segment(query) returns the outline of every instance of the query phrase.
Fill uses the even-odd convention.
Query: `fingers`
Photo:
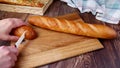
[[[10,58],[11,62],[15,62],[17,59],[18,53],[18,49],[13,46],[7,46],[7,50],[8,49],[10,53],[7,55],[9,55],[11,59]]]
[[[17,58],[16,54],[12,53],[10,53],[11,58],[12,56],[11,61],[16,61],[17,59]]]
[[[9,50],[15,54],[17,57],[18,55],[18,49],[14,46],[8,46]]]
[[[18,26],[26,25],[24,21],[20,19],[14,18],[7,18],[11,20],[12,23],[13,21],[13,28],[20,27]]]
[[[1,46],[0,49],[0,54],[1,52],[0,56],[0,60],[3,62],[0,62],[1,67],[6,68],[10,68],[14,66],[15,64],[16,59],[17,61],[17,55],[18,51],[17,48],[16,48],[12,46]]]
[[[14,41],[18,40],[18,37],[14,36],[11,36],[9,35],[12,30],[13,29],[20,26],[25,25],[27,24],[23,23],[25,22],[20,19],[14,18],[8,18],[6,19],[0,20],[1,25],[0,26],[1,30],[0,28],[0,39],[3,40],[10,40]]]
[[[15,28],[23,25],[27,25],[26,24],[23,20],[15,18],[9,18],[1,20],[2,23],[6,23],[10,25],[10,27]]]
[[[8,54],[11,53],[17,56],[18,56],[18,49],[16,47],[12,46],[2,46],[1,45],[0,50],[2,50],[6,53],[7,51]]]
[[[11,23],[12,25],[16,24],[15,25],[14,27],[18,27],[22,25],[26,25],[26,24],[23,20],[16,18],[5,18],[7,19],[0,20],[0,22],[5,23]]]
[[[8,35],[8,40],[17,41],[19,38],[20,37]]]
[[[7,35],[3,35],[3,39],[1,40],[7,40],[12,41],[10,40],[15,41],[16,41],[20,38],[16,36]]]

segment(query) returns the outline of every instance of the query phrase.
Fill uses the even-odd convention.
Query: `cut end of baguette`
[[[12,29],[12,34],[19,37],[23,34],[24,30],[25,32],[26,30],[25,39],[30,40],[32,40],[36,38],[37,37],[37,33],[33,30],[33,28],[29,26],[24,25],[19,27],[18,27],[13,30]]]

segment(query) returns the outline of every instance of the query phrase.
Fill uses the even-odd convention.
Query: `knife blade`
[[[23,33],[15,44],[15,47],[17,47],[17,49],[22,42],[24,40],[26,31],[23,32]]]

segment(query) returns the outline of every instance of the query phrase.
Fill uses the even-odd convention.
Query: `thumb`
[[[8,46],[9,50],[18,56],[19,52],[18,54],[18,48],[14,47],[16,46],[10,45],[12,46]]]

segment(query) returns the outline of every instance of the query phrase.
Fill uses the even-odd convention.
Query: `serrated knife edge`
[[[23,33],[15,44],[15,45],[18,49],[19,46],[22,42],[24,40],[26,31],[23,32]]]

